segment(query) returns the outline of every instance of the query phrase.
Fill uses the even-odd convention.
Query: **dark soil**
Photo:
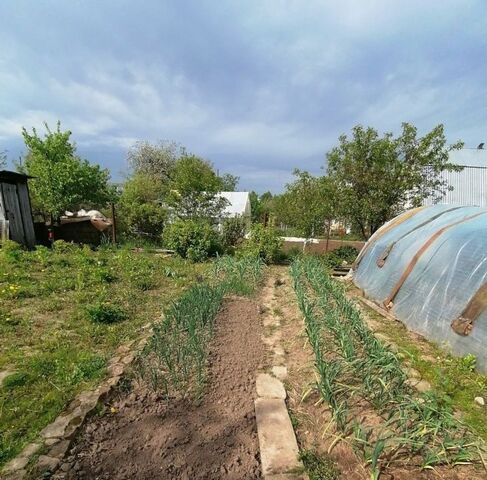
[[[107,405],[107,414],[91,418],[56,473],[55,478],[76,479],[240,479],[261,479],[259,450],[254,412],[255,384],[256,372],[264,359],[264,347],[261,341],[262,328],[257,305],[249,300],[240,298],[226,301],[217,319],[215,335],[210,348],[208,385],[201,403],[196,405],[188,400],[178,399],[168,402],[141,385]]]

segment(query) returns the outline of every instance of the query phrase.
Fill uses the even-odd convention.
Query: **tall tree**
[[[22,164],[17,166],[22,172],[35,177],[30,184],[30,191],[34,208],[46,216],[56,219],[66,210],[76,210],[82,207],[101,207],[114,198],[115,194],[115,189],[109,185],[109,172],[77,156],[75,144],[70,141],[71,131],[61,131],[60,121],[58,122],[56,130],[52,131],[45,122],[46,132],[42,138],[33,127],[31,134],[23,127],[22,133],[28,152]]]
[[[441,171],[457,171],[462,169],[449,161],[449,152],[462,147],[463,143],[459,141],[452,145],[447,144],[443,125],[438,125],[423,137],[419,137],[415,126],[403,122],[401,135],[394,137],[390,132],[380,136],[376,130],[370,127],[355,126],[350,139],[345,135],[339,136],[339,145],[331,150],[327,155],[329,175],[334,179],[338,187],[342,216],[358,227],[364,238],[368,238],[384,223],[407,207],[419,205],[428,196],[439,197],[451,187],[440,177]]]
[[[176,162],[170,176],[169,185],[169,192],[166,198],[166,202],[173,210],[178,217],[183,218],[214,218],[219,217],[222,211],[227,204],[227,200],[217,195],[218,192],[222,191],[222,183],[211,163],[194,155],[185,155]]]
[[[337,214],[337,197],[336,186],[332,178],[325,176],[314,176],[307,172],[296,169],[293,174],[297,177],[295,181],[286,185],[286,191],[278,198],[276,206],[277,213],[280,219],[288,225],[293,227],[302,235],[306,238],[310,238],[321,233],[325,232],[329,233],[332,220],[336,218]]]
[[[169,179],[171,173],[178,159],[186,155],[186,151],[183,146],[175,142],[161,141],[155,145],[147,141],[138,141],[130,148],[127,155],[127,159],[130,166],[136,174],[142,174],[165,181]]]

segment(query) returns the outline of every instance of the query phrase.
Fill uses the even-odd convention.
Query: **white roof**
[[[225,208],[223,212],[225,216],[243,215],[245,213],[247,204],[249,201],[249,192],[220,192],[218,195],[228,200],[229,204]]]

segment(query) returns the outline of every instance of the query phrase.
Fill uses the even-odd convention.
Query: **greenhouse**
[[[372,236],[361,252],[354,267],[354,283],[363,291],[364,295],[389,311],[410,329],[448,348],[456,355],[474,354],[477,358],[478,369],[487,372],[487,286],[487,208],[452,205],[436,205],[427,207],[420,207],[406,212],[387,223]]]

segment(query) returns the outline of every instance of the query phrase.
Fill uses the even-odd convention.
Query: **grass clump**
[[[95,323],[106,324],[110,324],[117,323],[126,319],[127,315],[126,311],[118,305],[113,304],[106,302],[98,302],[98,303],[88,306],[86,310],[89,317],[91,321]]]
[[[336,480],[340,478],[340,473],[333,461],[330,458],[323,455],[318,455],[314,450],[304,450],[300,452],[300,459],[303,463],[305,469],[308,474],[310,480]]]

